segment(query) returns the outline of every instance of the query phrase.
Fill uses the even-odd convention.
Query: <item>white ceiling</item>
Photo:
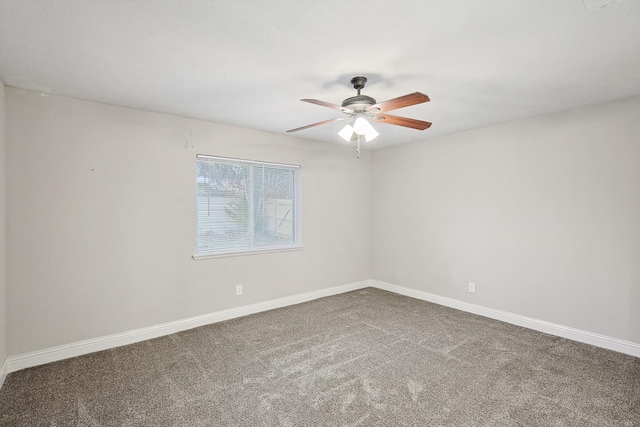
[[[640,0],[494,1],[14,1],[0,0],[0,78],[6,85],[152,111],[168,113],[281,134],[290,129],[341,115],[338,111],[298,101],[302,98],[315,98],[338,104],[355,93],[349,82],[352,76],[363,75],[370,79],[363,93],[382,101],[419,90],[429,95],[432,102],[395,111],[391,113],[433,122],[431,129],[420,131],[383,124],[374,124],[382,135],[369,146],[374,149],[640,94]],[[344,121],[294,133],[301,138],[341,143],[337,133]]]

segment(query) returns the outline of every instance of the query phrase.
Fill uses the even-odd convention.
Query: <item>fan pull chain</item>
[[[363,135],[357,135],[357,158],[360,159],[361,157],[361,152],[360,147],[362,136]]]

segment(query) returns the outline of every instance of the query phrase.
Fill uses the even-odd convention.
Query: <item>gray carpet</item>
[[[29,369],[10,374],[0,392],[0,425],[5,426],[640,426],[640,359],[551,336],[456,310],[375,289],[369,288],[186,331],[173,335]]]

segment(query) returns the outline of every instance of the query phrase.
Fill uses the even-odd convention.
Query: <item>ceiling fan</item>
[[[378,103],[374,98],[360,94],[367,81],[366,77],[358,76],[351,79],[351,83],[357,91],[357,95],[346,99],[339,105],[315,99],[301,99],[301,101],[323,106],[337,110],[347,115],[346,117],[340,117],[331,119],[289,130],[286,132],[294,132],[339,121],[352,119],[351,124],[347,124],[338,134],[348,142],[356,139],[358,143],[357,151],[360,156],[360,140],[364,137],[367,143],[377,137],[378,133],[367,120],[367,117],[377,122],[401,126],[421,130],[425,130],[431,126],[430,122],[387,114],[385,112],[430,101],[428,96],[420,92],[416,92]]]

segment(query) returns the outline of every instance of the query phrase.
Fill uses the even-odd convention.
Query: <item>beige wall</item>
[[[613,102],[461,133],[373,152],[373,277],[378,280],[617,338],[640,343],[640,96]],[[467,293],[468,282],[476,282],[476,294]]]
[[[349,148],[171,116],[38,93],[7,87],[8,229],[8,354],[18,354],[254,303],[360,281],[370,277],[371,183],[369,154],[359,161]],[[303,250],[193,261],[192,256],[195,246],[195,171],[196,153],[301,165],[302,195]],[[235,285],[244,286],[244,296],[235,297]]]
[[[633,98],[462,133],[374,152],[357,160],[353,149],[194,120],[26,91],[6,87],[7,202],[0,200],[0,214],[8,216],[7,253],[7,297],[0,301],[0,309],[7,308],[7,346],[0,355],[14,355],[235,307],[372,278],[485,306],[640,343],[640,170],[640,97]],[[303,250],[195,261],[191,259],[195,243],[195,157],[199,153],[302,165]],[[476,294],[466,292],[469,280],[478,284]],[[243,284],[245,296],[235,297],[235,285]]]
[[[5,87],[0,81],[0,368],[8,355],[7,349],[6,334],[7,317],[6,314],[7,305],[6,300],[6,199],[5,195],[6,191],[6,157],[5,152],[6,146],[5,131],[6,127],[5,120]]]

